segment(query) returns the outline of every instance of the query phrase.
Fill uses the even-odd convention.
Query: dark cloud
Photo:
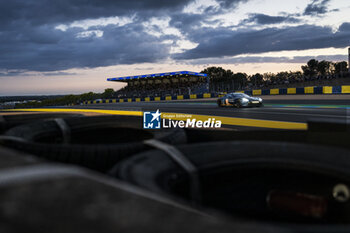
[[[21,76],[28,76],[30,75],[25,72],[27,71],[16,70],[13,70],[9,71],[0,71],[0,77],[6,77]]]
[[[183,33],[187,34],[188,33],[192,33],[193,28],[200,27],[203,23],[211,25],[218,23],[221,20],[215,20],[209,19],[213,16],[218,15],[224,12],[229,10],[233,10],[240,3],[246,2],[249,0],[215,0],[219,5],[219,7],[210,6],[204,9],[202,14],[191,13],[191,14],[187,13],[175,12],[170,15],[171,19],[169,23],[170,26],[180,29]]]
[[[0,2],[0,70],[12,70],[49,71],[62,70],[72,68],[89,68],[121,64],[131,64],[147,62],[155,62],[168,58],[171,45],[162,43],[166,40],[173,40],[175,45],[178,38],[174,36],[155,36],[151,34],[150,29],[143,26],[143,22],[154,16],[172,16],[171,25],[186,31],[195,26],[200,26],[200,22],[205,21],[205,15],[193,14],[181,14],[182,9],[193,0],[179,0],[175,1],[153,0],[66,0],[55,1],[47,0],[14,0]],[[83,33],[90,33],[81,28],[69,28],[65,31],[54,29],[59,24],[69,24],[75,21],[111,16],[132,16],[134,21],[124,26],[118,26],[112,25],[92,27],[88,29],[92,34],[85,37],[78,37]],[[217,0],[221,7],[233,7],[238,3],[247,0]],[[98,30],[103,32],[103,37],[98,37],[90,30]],[[213,15],[223,9],[218,8],[210,10]],[[157,26],[153,24],[152,31],[162,31]]]
[[[226,8],[230,8],[235,7],[240,3],[246,2],[249,0],[217,0],[218,4],[219,2],[220,7]]]
[[[6,69],[13,70],[17,69],[37,71],[52,71],[80,67],[88,67],[88,68],[120,64],[130,64],[146,62],[155,62],[168,56],[169,50],[169,46],[162,43],[164,38],[151,35],[147,33],[145,28],[139,24],[129,24],[122,27],[118,27],[111,25],[105,27],[95,28],[103,31],[103,37],[97,37],[93,35],[85,38],[77,38],[77,34],[83,31],[81,28],[72,28],[65,31],[56,30],[50,27],[44,26],[3,33],[0,39],[0,69]]]
[[[180,13],[176,13],[178,14],[173,14],[169,23],[170,26],[173,27],[177,28],[185,34],[190,33],[197,27],[200,27],[202,23],[210,23],[207,16],[202,14],[196,14]]]
[[[69,72],[65,72],[59,71],[57,72],[43,72],[42,74],[45,76],[70,76],[77,75],[77,73]]]
[[[181,11],[191,0],[166,1],[158,0],[102,0],[62,0],[58,1],[42,0],[13,0],[11,1],[0,1],[0,70],[16,70],[51,71],[85,67],[89,68],[120,64],[130,64],[146,62],[154,62],[168,57],[170,46],[163,43],[164,40],[177,40],[175,36],[163,36],[159,37],[152,35],[142,24],[147,16],[160,16]],[[110,25],[102,27],[92,27],[87,30],[98,30],[103,32],[103,37],[98,37],[93,33],[86,37],[78,37],[82,33],[87,33],[81,28],[69,28],[66,32],[54,28],[60,24],[68,24],[78,20],[93,19],[110,16],[134,16],[135,20],[131,23],[121,27]],[[152,30],[161,31],[155,25]]]
[[[299,63],[305,63],[311,59],[322,60],[332,61],[335,62],[343,61],[347,60],[347,55],[343,55],[340,54],[336,55],[328,55],[310,56],[297,56],[293,57],[292,62]]]
[[[161,14],[165,14],[181,9],[192,0],[161,1],[163,0],[126,0],[61,0],[57,1],[47,0],[12,0],[10,1],[0,1],[0,27],[11,27],[13,22],[20,21],[31,25],[54,24],[71,22],[76,20],[93,19],[102,17],[119,16],[129,16],[138,13],[149,13],[149,15]]]
[[[249,0],[216,0],[219,5],[205,8],[203,14],[187,14],[182,12],[183,7],[196,0],[179,0],[175,1],[155,0],[60,0],[56,1],[46,0],[12,0],[0,2],[0,76],[13,76],[27,70],[44,72],[48,75],[65,75],[53,71],[63,70],[73,68],[90,68],[121,64],[134,64],[146,62],[157,62],[169,58],[171,44],[163,42],[167,40],[172,40],[174,46],[180,38],[173,35],[156,36],[152,34],[152,30],[158,32],[164,30],[156,25],[147,27],[142,24],[152,17],[170,17],[170,26],[178,28],[186,39],[199,44],[196,48],[177,54],[172,58],[179,59],[189,59],[211,57],[231,56],[240,54],[297,49],[336,47],[344,46],[348,43],[350,24],[343,24],[337,33],[333,33],[330,28],[305,25],[297,27],[275,28],[269,28],[261,30],[242,29],[234,30],[224,27],[203,27],[203,24],[220,25],[220,21],[210,19],[225,12],[234,10],[240,4]],[[59,24],[70,24],[75,21],[114,16],[123,16],[132,17],[133,21],[123,26],[112,25],[91,27],[87,29],[70,27],[65,31],[54,29]],[[272,16],[261,14],[252,14],[246,22],[253,22],[261,25],[300,22],[292,15]],[[305,14],[322,14],[328,11],[327,6],[329,0],[313,0],[305,10]],[[104,33],[102,37],[97,36],[93,31],[98,31]],[[78,36],[84,34],[88,36]]]
[[[247,56],[228,58],[220,58],[198,59],[192,60],[185,62],[185,63],[193,65],[197,65],[208,64],[212,65],[221,64],[234,64],[257,63],[305,63],[311,59],[321,60],[336,61],[342,61],[347,60],[347,56],[338,54],[339,55],[331,55],[309,56],[299,56],[289,57],[281,56],[283,57],[260,56]]]
[[[334,33],[330,27],[323,27],[312,25],[304,25],[292,27],[278,28],[268,28],[260,30],[233,30],[226,28],[203,28],[192,33],[190,37],[192,41],[199,44],[196,48],[188,50],[183,53],[174,55],[174,59],[189,59],[215,57],[232,56],[244,54],[262,53],[264,52],[290,50],[298,50],[313,49],[335,47],[339,48],[348,46],[349,43],[350,31],[347,24],[343,24],[338,31]]]
[[[270,24],[289,23],[295,23],[300,22],[300,20],[292,16],[273,16],[262,14],[250,14],[248,19],[243,20],[242,24],[243,23],[250,23],[254,22],[255,23],[264,25],[266,24]]]
[[[321,15],[326,13],[329,12],[328,7],[328,2],[329,4],[330,0],[312,0],[312,2],[308,4],[304,11],[304,15]]]
[[[339,30],[341,32],[349,32],[350,30],[350,23],[342,23],[344,24],[340,25]]]
[[[18,21],[25,21],[30,24],[38,25],[45,24],[52,24],[72,22],[72,21],[88,19],[94,19],[102,17],[119,16],[129,16],[135,14],[150,16],[169,15],[174,12],[178,12],[188,4],[195,0],[178,0],[174,1],[158,0],[73,0],[60,0],[56,1],[48,0],[13,0],[9,1],[0,1],[0,26],[11,26],[12,23]],[[234,7],[241,2],[246,2],[249,0],[217,0],[221,8],[230,8]]]
[[[33,73],[29,73],[25,70],[11,70],[9,71],[1,71],[0,73],[0,77],[4,77],[19,76],[56,76],[70,76],[77,75],[77,73],[67,72],[60,71],[54,72],[49,72]]]

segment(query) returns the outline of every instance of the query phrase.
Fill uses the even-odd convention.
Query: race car
[[[242,107],[247,107],[254,106],[258,107],[263,106],[263,101],[261,98],[257,97],[252,97],[246,94],[242,93],[229,93],[222,97],[217,100],[217,103],[219,107],[227,106],[231,106],[239,108]]]

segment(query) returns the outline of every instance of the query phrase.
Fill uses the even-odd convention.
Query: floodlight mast
[[[348,49],[348,71],[350,74],[350,46]]]
[[[209,93],[210,93],[210,78],[209,73],[206,78],[206,90],[207,88],[206,92]],[[350,53],[350,49],[349,47],[349,51]]]

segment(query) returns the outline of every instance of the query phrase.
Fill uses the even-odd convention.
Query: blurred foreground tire
[[[19,140],[3,139],[3,144],[8,147],[27,152],[46,159],[59,162],[75,164],[83,166],[99,171],[106,171],[119,161],[135,153],[150,149],[150,147],[142,143],[148,139],[156,139],[171,144],[175,144],[186,143],[186,135],[183,129],[168,129],[146,130],[142,129],[142,118],[129,116],[100,116],[98,117],[86,117],[68,118],[63,121],[64,126],[62,129],[62,120],[54,120],[44,121],[23,125],[13,128],[6,132],[5,136],[24,139],[24,141]]]
[[[81,114],[60,113],[36,113],[24,114],[20,113],[22,114],[18,114],[4,115],[0,116],[0,134],[13,127],[23,124],[27,124],[33,122],[42,120],[46,119],[63,118],[73,117],[82,116]]]
[[[135,187],[99,174],[78,167],[48,163],[28,155],[6,148],[0,147],[0,217],[1,221],[0,228],[0,233],[48,233],[112,233],[116,232],[129,233],[141,232],[146,233],[176,233],[180,232],[203,233],[230,233],[234,232],[265,233],[279,233],[286,232],[279,229],[253,224],[248,220],[243,221],[217,215],[213,216],[204,215],[198,211],[165,198],[139,189]]]
[[[178,146],[177,149],[197,168],[200,186],[201,205],[218,209],[235,216],[240,215],[252,219],[283,224],[288,224],[288,228],[296,229],[300,232],[307,232],[307,228],[315,230],[311,232],[346,232],[350,230],[350,226],[346,227],[340,224],[350,224],[350,195],[349,191],[350,183],[350,151],[333,147],[326,147],[296,143],[245,141],[202,143]],[[191,185],[190,175],[163,150],[151,150],[134,156],[116,165],[110,172],[113,176],[155,192],[171,195],[176,198],[191,200]]]

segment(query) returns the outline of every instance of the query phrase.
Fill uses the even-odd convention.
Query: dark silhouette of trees
[[[309,76],[312,77],[317,75],[318,73],[317,69],[318,65],[318,61],[314,59],[312,59],[307,62],[307,65],[303,66],[301,66],[301,67],[305,76]]]
[[[334,63],[334,71],[336,74],[340,74],[344,73],[348,71],[348,65],[346,61],[340,61],[342,62],[338,62]]]
[[[251,76],[249,76],[249,80],[251,84],[255,87],[258,87],[262,85],[263,83],[263,75],[259,74],[261,73],[257,73]]]
[[[321,60],[323,61],[318,62],[317,67],[317,71],[319,75],[326,75],[331,73],[331,69],[332,63],[329,61]]]
[[[221,67],[209,67],[201,71],[201,73],[205,73],[209,75],[210,79],[210,88],[213,92],[214,91],[219,89],[223,91],[235,89],[240,89],[247,84],[247,75],[244,73],[234,73],[230,70],[226,70]]]
[[[103,98],[107,99],[109,98],[113,98],[115,92],[112,88],[108,88],[102,93],[94,93],[92,92],[84,93],[80,95],[66,95],[61,97],[49,99],[41,100],[43,101],[30,102],[16,105],[17,108],[26,107],[32,107],[53,106],[62,106],[66,105],[79,104],[85,101],[90,101]]]
[[[322,76],[336,74],[341,74],[348,71],[347,66],[347,62],[345,61],[337,62],[333,62],[324,60],[320,61],[314,59],[310,59],[305,66],[301,66],[304,75],[308,77],[313,77],[321,75]]]
[[[262,74],[258,73],[252,75],[248,75],[244,73],[235,73],[230,70],[226,70],[221,67],[209,67],[200,72],[209,74],[210,78],[210,87],[211,91],[231,91],[255,88],[265,88],[274,85],[287,85],[293,83],[301,83],[306,81],[332,78],[341,76],[342,78],[346,72],[348,76],[348,66],[346,61],[336,62],[327,61],[325,60],[319,61],[315,59],[310,59],[306,65],[301,66],[302,71],[284,71],[276,73],[266,73]]]
[[[109,99],[114,97],[114,93],[115,93],[114,89],[110,88],[107,88],[101,95],[102,98],[105,99]]]

